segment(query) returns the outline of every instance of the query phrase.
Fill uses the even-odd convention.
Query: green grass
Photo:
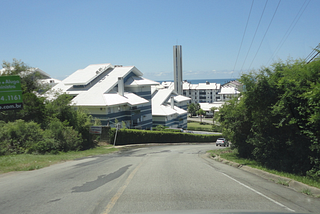
[[[284,177],[286,177],[293,180],[298,181],[305,184],[319,188],[320,188],[320,182],[311,178],[306,176],[302,176],[290,173],[278,171],[273,169],[270,169],[265,167],[261,164],[254,160],[249,159],[241,158],[237,156],[237,151],[230,148],[224,148],[226,149],[214,150],[207,151],[209,152],[214,156],[219,156],[224,159],[234,162],[238,163],[238,164],[250,166],[250,167],[259,169],[270,173]],[[277,182],[279,182],[283,185],[288,185],[288,183],[280,181]]]
[[[210,124],[201,124],[198,122],[188,122],[187,124],[187,128],[188,130],[203,131],[212,131],[212,125]]]
[[[0,174],[12,171],[26,171],[43,168],[57,163],[80,158],[88,156],[92,156],[114,152],[119,150],[110,146],[100,146],[95,148],[83,151],[62,152],[56,155],[40,155],[26,154],[12,155],[0,156]]]
[[[303,189],[301,192],[307,195],[313,195],[310,189],[306,188],[307,189]]]

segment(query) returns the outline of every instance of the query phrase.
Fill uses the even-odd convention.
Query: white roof
[[[216,83],[206,83],[192,84],[188,82],[184,81],[183,84],[183,90],[187,90],[191,89],[196,90],[216,90],[220,89],[221,85]]]
[[[239,94],[240,92],[234,87],[222,87],[221,90],[222,91],[217,94]]]
[[[205,83],[199,83],[199,85],[197,89],[199,90],[203,89],[201,90],[206,89],[220,89],[220,84],[212,83],[207,83],[209,84]]]
[[[103,64],[90,65],[83,69],[78,70],[60,83],[53,87],[51,91],[61,91],[71,95],[77,95],[72,101],[74,105],[85,106],[105,106],[125,104],[132,105],[136,105],[146,103],[150,102],[149,101],[134,94],[125,92],[124,97],[114,92],[114,88],[118,83],[118,77],[127,77],[131,73],[133,73],[139,77],[132,76],[126,81],[127,85],[125,86],[144,85],[148,85],[159,84],[153,81],[145,79],[141,77],[142,73],[138,69],[133,66],[113,66],[109,63]],[[84,74],[84,78],[80,76]]]
[[[200,108],[204,110],[205,111],[211,111],[209,110],[213,107],[219,108],[225,103],[223,102],[217,102],[213,103],[198,103],[200,104]]]
[[[134,76],[130,77],[125,83],[125,86],[128,87],[144,85],[159,85],[159,82],[157,82],[144,78],[140,76]]]
[[[77,105],[78,106],[109,106],[122,105],[126,104],[134,106],[135,105],[148,103],[149,101],[136,95],[137,94],[125,92],[123,97],[120,95],[116,93],[102,94],[98,94],[95,96],[90,96],[89,97],[87,93],[84,93],[80,94],[72,100],[73,104]]]
[[[156,105],[154,106],[159,106],[161,105],[169,99],[171,95],[174,91],[171,89],[160,89],[156,91],[152,98],[152,104]]]
[[[65,79],[63,80],[65,85],[86,85],[92,81],[94,79],[100,75],[105,71],[108,69],[114,67],[109,63],[105,63],[107,64],[95,64],[87,66],[85,69],[80,69],[73,73]]]
[[[162,89],[157,87],[153,87],[153,89],[156,88],[156,90],[153,95],[152,100],[152,115],[162,116],[166,116],[174,114],[184,114],[188,112],[176,106],[175,105],[173,109],[171,106],[171,104],[167,104],[171,102],[171,96],[172,96],[181,102],[181,100],[189,100],[190,98],[179,95],[176,94],[173,90],[168,88]]]
[[[188,101],[192,99],[190,98],[185,96],[179,95],[175,96],[174,97],[174,101],[180,103],[178,102]],[[171,101],[170,99],[169,102]]]

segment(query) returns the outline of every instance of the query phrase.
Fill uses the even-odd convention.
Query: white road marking
[[[267,196],[252,188],[244,184],[237,180],[222,172],[221,172],[222,174],[236,182],[250,190],[258,194],[263,197],[280,206],[288,210],[288,211],[295,212],[295,210],[291,209],[290,208],[271,198]]]

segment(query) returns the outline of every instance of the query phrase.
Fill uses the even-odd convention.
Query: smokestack
[[[123,77],[118,77],[118,94],[122,96],[124,95],[124,82]]]
[[[174,109],[174,98],[175,97],[171,96],[171,108]]]
[[[173,47],[173,52],[174,70],[174,89],[177,94],[182,95],[183,91],[182,84],[182,46],[180,45],[176,45],[174,46]]]

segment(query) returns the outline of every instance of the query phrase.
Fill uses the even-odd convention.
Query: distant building
[[[187,105],[190,100],[190,98],[180,95],[174,91],[174,89],[165,88],[162,86],[152,86],[152,114],[153,126],[161,125],[166,126],[172,128],[180,128],[187,129]]]
[[[224,102],[236,97],[241,93],[236,89],[238,88],[232,87],[221,87],[221,91],[217,93],[220,95],[220,100],[218,100]]]
[[[191,103],[208,103],[223,102],[228,100],[239,95],[242,88],[242,84],[240,82],[236,81],[232,81],[221,86],[221,84],[205,82],[207,83],[192,84],[184,80],[183,85],[183,95],[192,99],[188,102]],[[171,82],[162,82],[161,84],[164,88],[173,89],[175,83]]]
[[[206,116],[204,117],[213,117],[215,112],[218,112],[220,107],[225,103],[223,102],[216,102],[212,103],[198,103],[200,104],[200,108],[202,109],[206,112]],[[215,107],[217,109],[214,112],[210,110],[213,108],[211,107]]]
[[[239,91],[241,91],[243,87],[243,84],[236,80],[232,81],[226,83],[221,86],[224,87],[233,87],[235,88]]]
[[[105,64],[96,64],[90,65],[83,69],[79,69],[54,87],[51,92],[56,91],[64,92],[74,97],[72,100],[73,105],[86,108],[93,117],[100,119],[102,125],[107,125],[114,126],[115,120],[125,123],[127,128],[133,128],[150,129],[152,126],[151,92],[151,85],[158,85],[159,83],[142,77],[143,74],[134,66],[115,66],[109,63]]]
[[[183,85],[183,95],[190,98],[189,104],[190,103],[212,103],[217,101],[220,100],[220,96],[218,93],[220,90],[220,84],[205,82],[207,83],[192,84],[184,80]],[[171,82],[162,82],[161,84],[164,88],[173,89],[173,85],[175,85]]]

